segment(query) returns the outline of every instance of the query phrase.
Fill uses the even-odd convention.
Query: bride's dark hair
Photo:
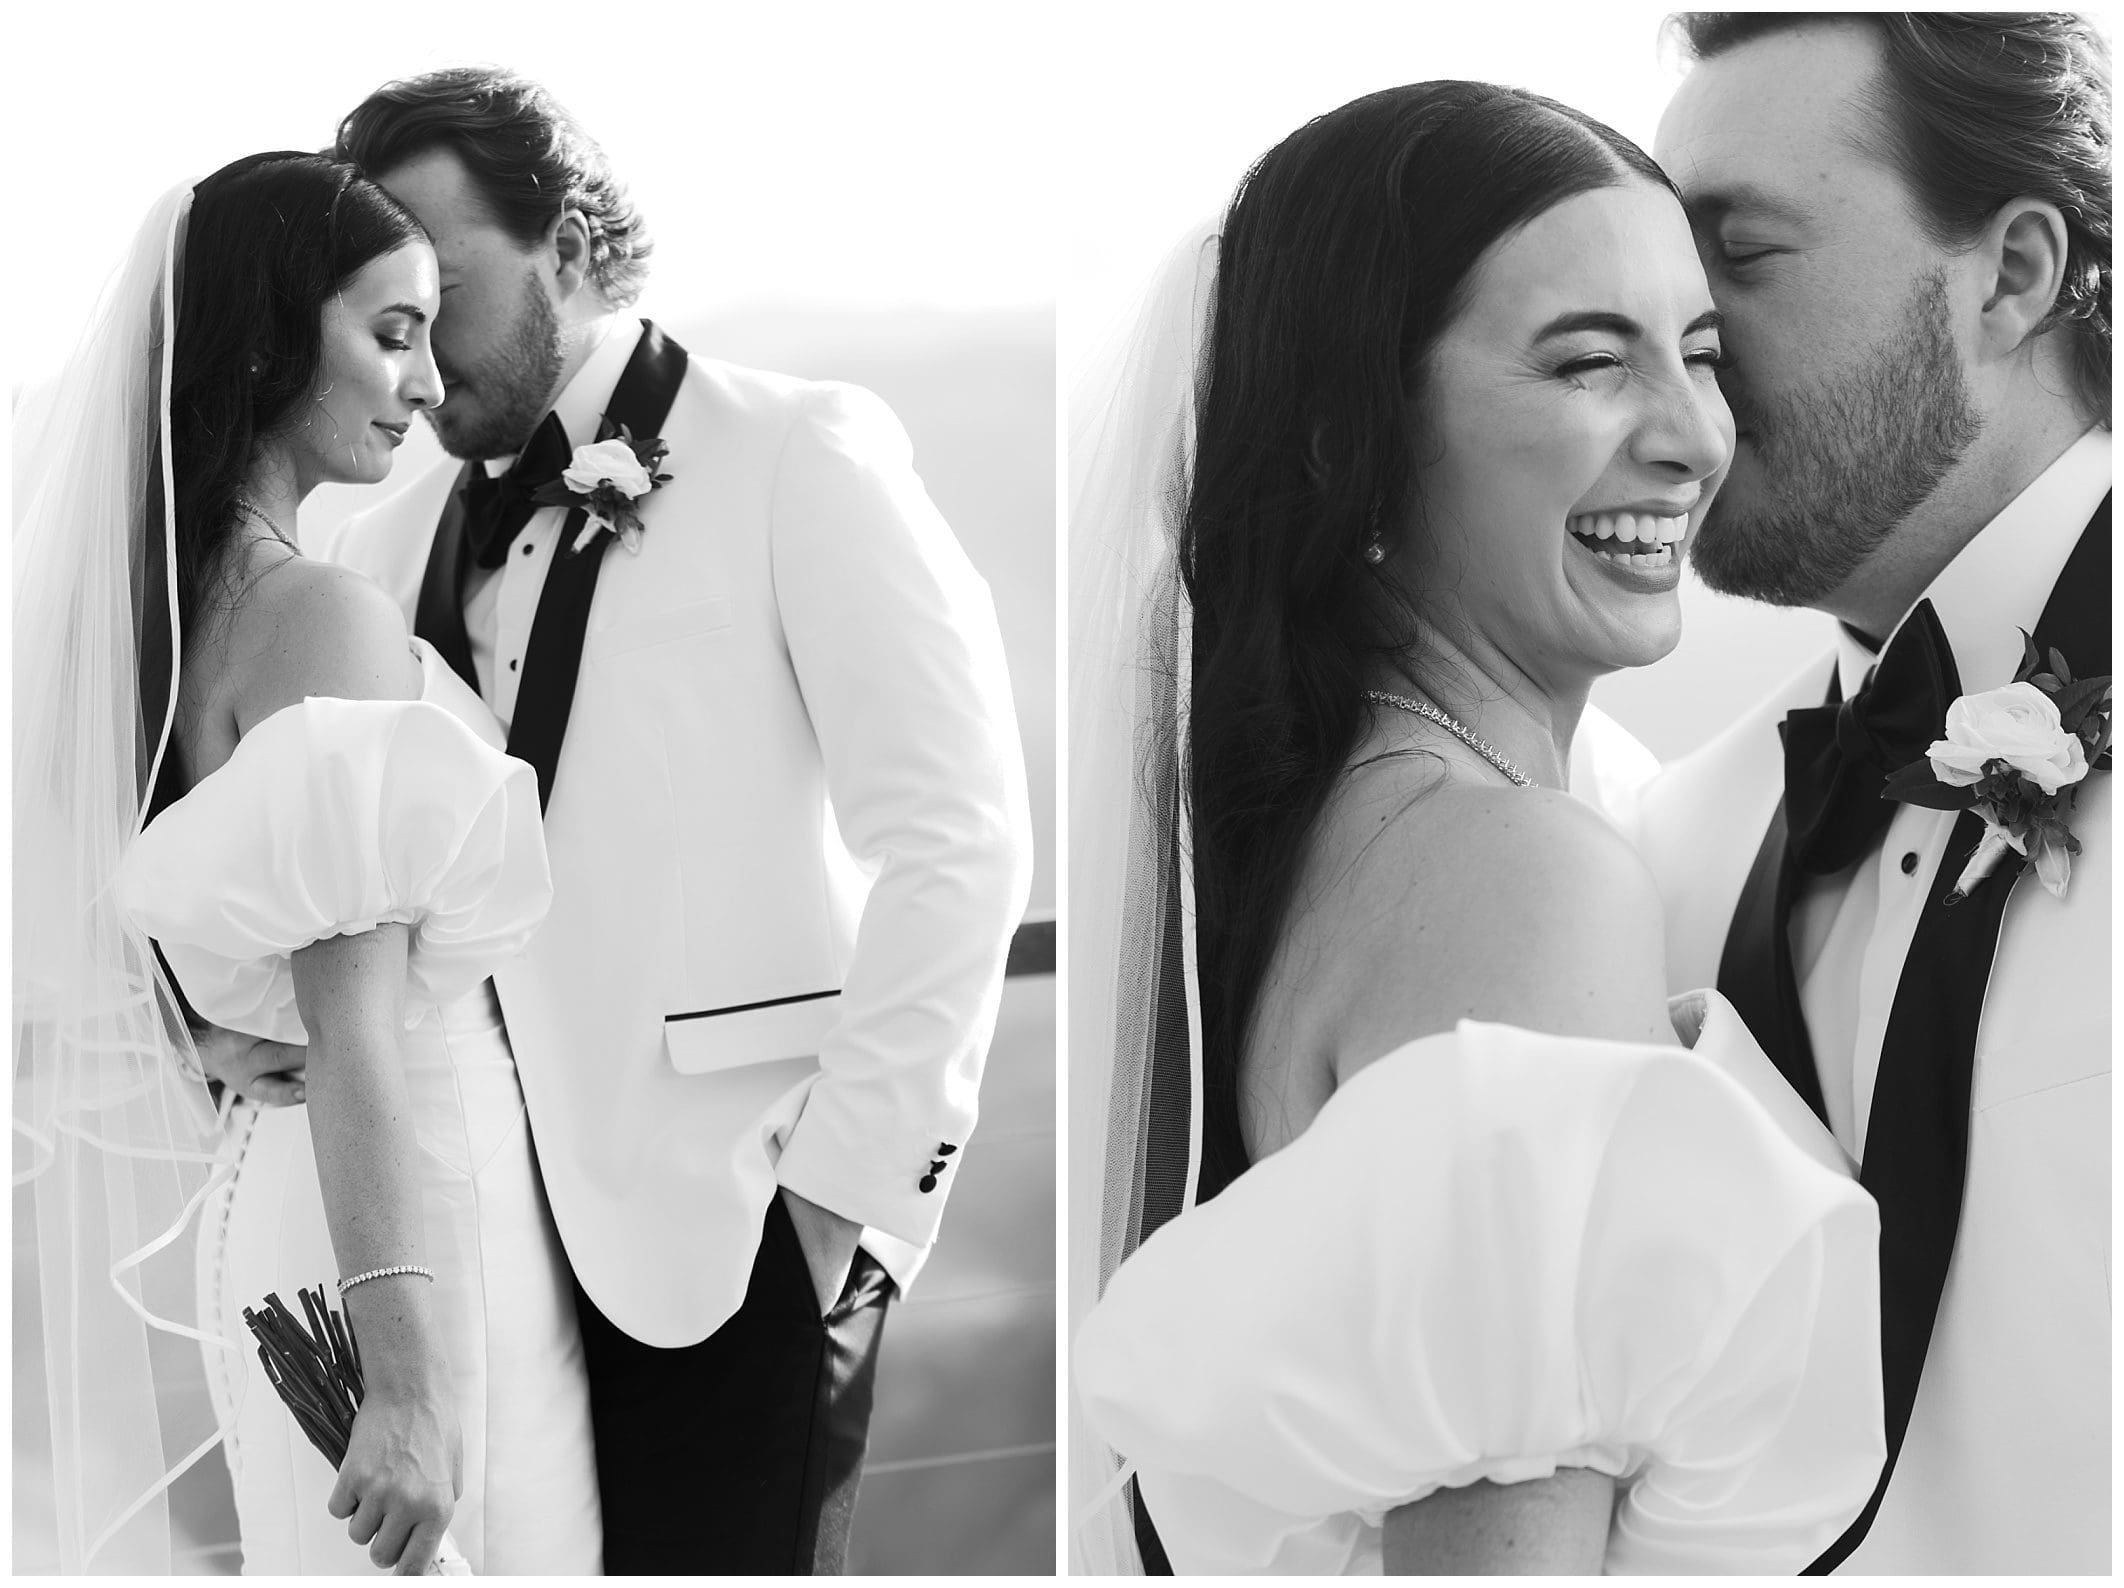
[[[369,262],[427,235],[413,215],[351,165],[311,153],[285,151],[254,154],[225,166],[197,184],[185,229],[170,396],[179,617],[185,633],[191,633],[235,525],[234,502],[262,444],[288,430],[314,398],[323,362],[322,314],[330,298]]]
[[[1411,492],[1427,355],[1461,306],[1472,266],[1498,240],[1569,196],[1644,179],[1673,189],[1652,159],[1623,136],[1571,108],[1523,90],[1449,79],[1381,90],[1312,121],[1265,154],[1242,182],[1222,225],[1214,312],[1202,378],[1194,468],[1178,552],[1194,621],[1188,761],[1204,1055],[1202,1198],[1213,1195],[1246,1167],[1236,1081],[1255,1002],[1282,931],[1308,836],[1368,721],[1365,682],[1382,657],[1422,670],[1421,600],[1366,560],[1367,545],[1421,532]]]

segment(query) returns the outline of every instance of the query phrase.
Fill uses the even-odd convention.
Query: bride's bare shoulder
[[[234,712],[243,731],[281,708],[312,696],[358,699],[415,699],[421,694],[421,672],[400,607],[379,586],[354,570],[329,562],[292,557],[254,580],[232,616],[227,656]]]
[[[1597,811],[1561,791],[1483,786],[1447,777],[1417,792],[1353,785],[1328,829],[1338,853],[1313,876],[1330,885],[1339,871],[1342,903],[1332,912],[1337,949],[1365,968],[1351,1001],[1343,1053],[1363,1062],[1415,1037],[1447,1029],[1462,1018],[1504,1022],[1564,1035],[1672,1042],[1665,1011],[1664,934],[1660,897],[1651,875],[1628,841]]]

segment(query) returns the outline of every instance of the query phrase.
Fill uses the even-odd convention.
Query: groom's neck
[[[2003,403],[1986,415],[1980,435],[1930,495],[1915,508],[1847,582],[1818,606],[1851,627],[1869,634],[1888,635],[1966,545],[2019,496],[2091,427],[2072,401],[2054,392],[2039,392],[2028,401]]]
[[[562,394],[615,329],[619,316],[614,309],[598,303],[594,312],[561,324],[562,363],[553,388],[548,395],[547,406],[549,411],[557,405]]]

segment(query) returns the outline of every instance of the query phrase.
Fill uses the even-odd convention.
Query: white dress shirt
[[[1898,983],[1930,881],[1938,870],[1958,813],[1905,804],[1898,809],[1878,850],[1836,875],[1803,880],[1795,896],[1790,922],[1794,969],[1832,1131],[1852,1157],[1861,1160],[1882,1044]],[[1968,543],[1925,592],[1948,638],[1964,695],[2010,684],[2024,656],[2020,629],[2032,630],[2088,518],[2110,489],[2110,433],[2097,427],[2079,439]],[[1850,699],[1864,683],[1877,655],[1840,628],[1837,665],[1843,698]]]

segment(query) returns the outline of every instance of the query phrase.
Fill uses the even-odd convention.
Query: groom
[[[2079,844],[2060,898],[2014,856],[1958,903],[1948,897],[1983,829],[1979,816],[1883,799],[1887,774],[1926,755],[1951,700],[2012,682],[2028,631],[2082,678],[2110,673],[2109,123],[2107,47],[2086,20],[2062,15],[1686,14],[1676,23],[1694,63],[1661,122],[1656,154],[1684,194],[1736,368],[1721,377],[1739,432],[1732,468],[1691,553],[1713,589],[1835,615],[1838,645],[1781,692],[1651,785],[1639,809],[1639,843],[1667,892],[1670,983],[1719,986],[1852,1156],[1881,1208],[1883,1363],[1888,1462],[1872,1504],[1814,1569],[1877,1572],[2107,1572],[2109,1567],[2110,774],[2105,759],[2079,783],[2068,823]]]
[[[610,1573],[839,1571],[865,1446],[882,1313],[923,1264],[971,1127],[1008,945],[1029,885],[1027,799],[1002,646],[988,593],[921,488],[900,426],[874,396],[694,359],[661,329],[623,313],[642,288],[649,246],[640,215],[598,148],[541,88],[503,71],[464,68],[386,85],[343,121],[336,149],[412,209],[434,239],[444,295],[432,338],[446,400],[430,417],[452,460],[352,522],[326,551],[374,576],[496,713],[513,753],[537,767],[556,898],[531,948],[494,976],[549,1200],[578,1288]],[[617,535],[580,502],[601,477],[622,492],[589,504],[622,521]]]

